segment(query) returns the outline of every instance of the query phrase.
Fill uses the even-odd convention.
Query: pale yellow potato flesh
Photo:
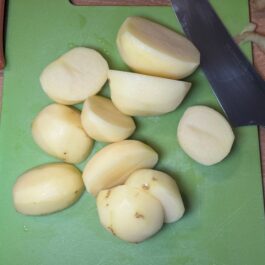
[[[196,47],[185,37],[161,25],[140,17],[128,17],[121,26],[117,38],[117,44],[119,52],[123,60],[130,68],[139,73],[175,79],[181,79],[191,74],[198,66],[200,62],[200,54]]]
[[[149,146],[139,141],[135,140],[126,140],[110,144],[104,147],[93,156],[88,162],[83,172],[83,180],[85,184],[86,188],[88,192],[95,196],[97,195],[99,191],[113,187],[124,183],[130,174],[134,171],[138,169],[145,168],[150,168],[154,167],[158,160],[158,154]]]
[[[69,51],[48,65],[43,71],[40,78],[41,85],[45,93],[56,102],[67,105],[72,105],[83,101],[90,96],[94,95],[100,91],[107,79],[108,65],[106,61],[102,56],[102,55],[95,50],[83,47],[78,47]]]
[[[178,187],[174,179],[165,173],[160,171],[149,169],[141,169],[134,172],[130,175],[125,183],[125,185],[136,188],[138,188],[149,193],[159,200],[164,209],[165,219],[165,223],[171,223],[176,221],[180,219],[183,215],[185,210],[181,195]]]
[[[100,96],[92,96],[85,101],[83,107],[81,115],[81,120],[83,127],[88,135],[95,140],[105,142],[115,142],[123,140],[129,137],[134,131],[136,127],[133,118],[122,113],[114,106],[110,99]]]
[[[110,232],[114,235],[123,240],[134,243],[141,242],[152,236],[160,230],[163,224],[164,218],[164,212],[161,204],[154,196],[139,189],[131,187],[125,185],[121,185],[111,189],[101,191],[97,198],[97,206],[99,218],[102,225]]]
[[[135,116],[151,116],[164,114],[175,110],[181,103],[191,87],[191,83],[187,82],[174,80],[158,77],[150,76],[134,73],[112,70],[110,70],[108,74],[110,90],[111,90],[111,98],[115,106],[122,112],[128,115]]]
[[[72,165],[64,163],[52,163],[36,167],[26,172],[19,177],[16,182],[13,189],[13,202],[16,209],[19,212],[26,215],[44,215],[59,211],[70,206],[79,199],[84,190],[84,185],[81,177],[81,173],[77,168]]]
[[[186,110],[179,123],[177,131],[177,136],[179,144],[186,154],[199,163],[210,166],[223,160],[229,153],[232,147],[234,140],[234,135],[231,127],[225,118],[215,110],[205,106],[193,106]]]
[[[91,150],[93,145],[93,141],[85,132],[81,124],[80,111],[74,108],[58,104],[51,104],[46,107],[37,115],[32,124],[32,134],[35,141],[39,146],[43,150],[50,155],[70,163],[78,163],[82,161],[87,157]]]

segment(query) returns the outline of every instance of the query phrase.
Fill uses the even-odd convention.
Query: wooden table
[[[250,1],[250,15],[251,21],[255,23],[257,26],[257,32],[261,33],[261,34],[265,35],[265,10],[261,11],[255,11],[253,7],[252,1]],[[253,52],[254,64],[256,68],[264,80],[265,78],[265,54],[261,51],[260,51],[258,47],[254,44],[253,47]],[[259,130],[260,135],[259,136],[260,140],[261,160],[262,169],[263,181],[263,187],[264,201],[265,199],[265,128],[260,127]]]
[[[86,5],[168,5],[170,4],[169,0],[117,0],[119,1],[111,0],[72,0],[75,4]],[[257,32],[261,33],[265,35],[265,10],[259,11],[254,10],[253,6],[253,0],[250,0],[250,13],[251,21],[257,24]],[[256,68],[263,78],[265,79],[265,54],[260,51],[256,45],[253,45],[254,64]],[[265,191],[265,128],[259,128],[260,136],[261,160],[263,176],[263,191]],[[0,108],[1,106],[2,92],[3,76],[3,72],[0,72]]]

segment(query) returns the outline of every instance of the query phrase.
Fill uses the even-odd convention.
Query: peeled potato
[[[149,169],[141,169],[132,173],[124,184],[131,187],[138,188],[149,193],[159,200],[164,209],[165,217],[165,222],[170,223],[174,222],[180,219],[183,215],[185,210],[181,196],[177,185],[174,179],[168,175],[160,171]]]
[[[98,141],[109,142],[115,142],[123,140],[127,138],[134,132],[135,128],[135,124],[132,118],[122,113],[114,106],[110,100],[101,96],[94,96],[87,99],[84,103],[82,112],[81,117],[81,121],[84,128],[88,135],[92,138]]]
[[[137,116],[147,116],[164,114],[175,110],[180,104],[190,89],[191,84],[187,82],[168,79],[127,72],[110,70],[108,76],[110,82],[111,98],[115,106],[122,112],[128,115]]]
[[[71,107],[58,104],[51,104],[44,108],[36,117],[32,124],[32,134],[35,141],[46,153],[70,163],[78,163],[84,160],[90,152],[94,141],[86,134],[81,125],[80,111]]]
[[[150,237],[160,230],[163,224],[164,216],[163,208],[158,200],[151,195],[141,190],[124,185],[107,190],[101,191],[97,198],[97,205],[100,221],[103,226],[114,235],[125,241],[132,242],[140,242]]]
[[[13,191],[13,200],[16,210],[21,213],[27,215],[42,215],[52,213],[63,209],[69,206],[78,200],[84,190],[84,186],[82,180],[80,171],[72,165],[64,163],[52,163],[33,168],[19,177],[14,186]]]
[[[158,76],[175,79],[183,78],[191,74],[198,66],[200,62],[200,54],[196,47],[185,37],[163,26],[140,17],[128,17],[122,25],[118,33],[117,40],[117,45],[121,56],[125,63],[135,71],[140,73]]]
[[[216,111],[208,107],[204,106],[195,106],[187,109],[180,121],[178,126],[177,135],[179,143],[183,150],[193,159],[199,163],[206,165],[212,165],[217,163],[224,159],[229,153],[233,144],[234,140],[234,135],[230,125],[222,115]]]
[[[44,91],[48,96],[56,102],[67,105],[75,104],[83,101],[90,96],[94,95],[99,92],[99,91],[107,80],[108,65],[105,59],[95,50],[83,47],[79,47],[71,50],[66,53],[54,61],[45,68],[42,73],[40,79],[41,84]]]
[[[138,169],[145,168],[152,168],[156,164],[158,160],[158,156],[156,152],[149,146],[139,141],[133,140],[126,140],[119,142],[110,144],[105,147],[98,152],[90,159],[85,167],[83,174],[83,178],[87,191],[93,195],[97,195],[99,191],[113,187],[117,185],[122,184],[126,181],[127,177],[134,171]]]

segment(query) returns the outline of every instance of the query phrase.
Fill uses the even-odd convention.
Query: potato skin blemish
[[[111,191],[112,190],[108,190],[108,191],[105,197],[106,199],[110,197]]]
[[[141,214],[137,212],[135,214],[135,218],[139,218],[144,219],[144,215]]]
[[[116,235],[112,227],[113,226],[109,226],[108,228],[113,235],[115,236]]]
[[[146,190],[150,190],[148,189],[150,188],[148,184],[143,184],[142,187],[142,189]]]

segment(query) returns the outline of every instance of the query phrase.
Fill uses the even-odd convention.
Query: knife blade
[[[180,22],[187,37],[191,40],[201,53],[201,66],[218,100],[229,120],[234,126],[255,125],[265,126],[265,82],[258,74],[236,44],[215,12],[208,0],[171,0],[173,8]]]

